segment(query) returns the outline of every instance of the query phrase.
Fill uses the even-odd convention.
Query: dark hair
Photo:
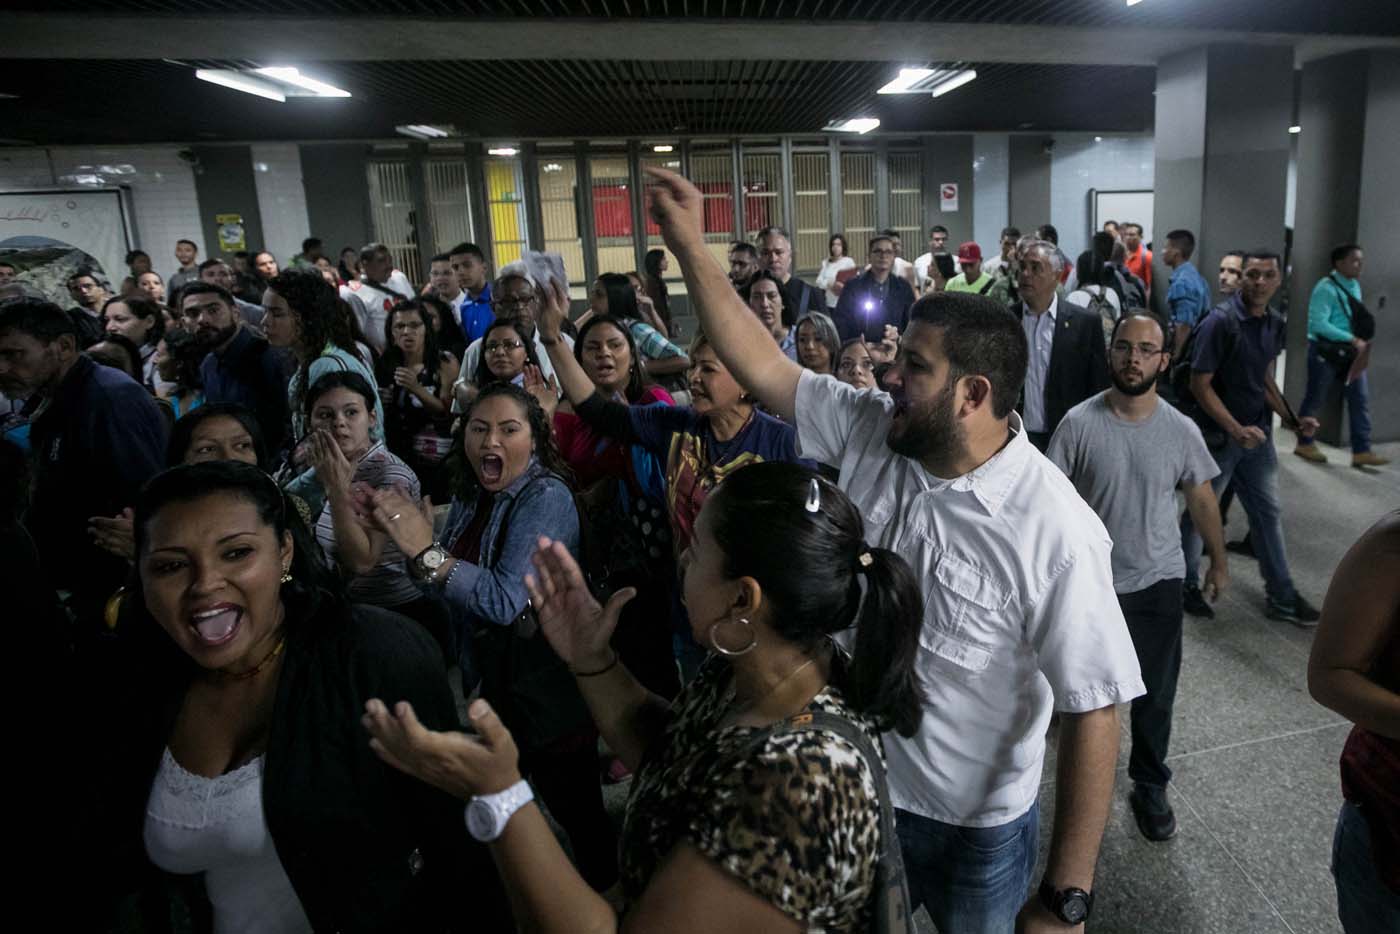
[[[1099,230],[1092,235],[1090,249],[1081,254],[1076,264],[1076,276],[1080,285],[1095,284],[1111,287],[1118,292],[1116,272],[1108,268],[1112,261],[1114,246],[1118,241],[1110,234]]]
[[[423,362],[431,371],[440,364],[441,358],[438,335],[434,331],[425,309],[426,303],[420,299],[412,299],[395,304],[387,316],[385,322],[385,349],[379,360],[380,378],[388,385],[393,386],[393,372],[396,367],[403,365],[404,358],[402,350],[395,345],[392,327],[395,316],[401,314],[417,314],[424,327],[423,348]]]
[[[141,276],[149,275],[153,275],[164,285],[165,281],[158,271],[152,268],[153,269],[148,269],[139,274],[136,278],[138,282]]]
[[[1186,229],[1176,229],[1169,232],[1166,236],[1166,241],[1176,247],[1182,254],[1184,260],[1189,260],[1195,248],[1196,240],[1192,232]]]
[[[1164,321],[1157,315],[1144,309],[1129,310],[1122,314],[1115,322],[1109,337],[1109,349],[1111,350],[1120,328],[1126,320],[1137,318],[1147,319],[1157,324],[1163,336],[1163,352],[1171,352],[1170,336],[1172,332],[1171,326]]]
[[[841,349],[841,343],[838,331],[832,318],[824,312],[809,312],[800,319],[794,327],[798,332],[804,323],[810,323],[815,330],[817,339],[829,352],[831,373],[835,373],[839,364],[839,356]],[[800,335],[794,332],[794,341],[798,339]]]
[[[1058,246],[1058,232],[1054,225],[1047,223],[1037,228],[1037,238],[1048,241]]]
[[[319,248],[323,246],[323,242],[320,238],[312,237],[308,237],[302,241],[301,248],[303,254],[314,248]]]
[[[781,637],[809,652],[827,635],[855,626],[855,643],[843,692],[854,710],[872,719],[881,731],[893,730],[906,738],[915,734],[922,716],[922,697],[917,668],[924,604],[913,573],[902,558],[890,551],[865,544],[862,515],[839,488],[804,467],[784,462],[764,462],[736,471],[709,496],[715,541],[723,552],[726,578],[751,577],[760,584],[765,602],[771,604],[770,624]],[[815,483],[821,503],[815,514],[805,509]]]
[[[1362,247],[1358,244],[1354,243],[1346,243],[1333,248],[1330,255],[1331,264],[1334,266],[1338,263],[1346,259],[1352,252],[1361,251]]]
[[[486,260],[484,253],[477,245],[467,242],[457,244],[448,253],[449,262],[451,256],[465,254],[473,256],[484,264]]]
[[[640,320],[640,313],[634,288],[627,276],[617,273],[602,273],[597,278],[596,283],[602,286],[607,297],[608,315],[617,318]]]
[[[266,470],[270,465],[264,435],[260,424],[252,411],[241,404],[225,402],[207,402],[176,421],[171,429],[167,447],[166,460],[167,467],[174,467],[184,463],[197,428],[206,421],[219,416],[235,419],[251,437],[259,466]]]
[[[839,240],[842,244],[843,249],[842,256],[849,256],[849,246],[843,233],[834,233],[829,237],[828,244],[828,256],[830,256],[832,245]]]
[[[999,239],[1005,239],[1009,237],[1016,239],[1021,238],[1021,232],[1017,227],[1011,226],[1007,226],[1002,229]]]
[[[5,302],[0,308],[0,334],[15,331],[25,334],[45,344],[54,342],[65,335],[73,337],[76,343],[78,337],[76,327],[69,315],[54,303],[41,299],[24,297]]]
[[[358,350],[351,335],[352,329],[341,306],[343,300],[318,272],[292,268],[280,272],[268,282],[268,288],[284,299],[296,317],[304,359],[299,366],[293,382],[293,405],[298,406],[303,402],[310,363],[321,356],[328,343],[358,359]]]
[[[795,323],[795,313],[791,306],[788,294],[782,282],[777,276],[767,269],[760,269],[752,278],[749,284],[749,291],[745,297],[746,301],[752,294],[752,287],[762,280],[774,282],[782,301],[783,307],[780,320],[784,327],[792,327]]]
[[[645,255],[643,267],[648,276],[657,277],[661,276],[660,264],[665,255],[665,250],[659,249],[649,249]]]
[[[104,333],[101,338],[84,351],[89,358],[100,364],[120,369],[139,383],[143,383],[143,363],[139,346],[132,340],[122,335],[113,333]],[[111,354],[92,349],[104,343],[120,349],[122,360]]]
[[[18,268],[12,261],[0,260],[0,268],[7,268],[15,272],[19,271]]]
[[[660,265],[666,253],[660,249],[653,249],[648,251],[644,258],[644,267],[645,277],[641,277],[644,292],[651,298],[657,315],[669,329],[672,315],[669,306],[669,294]]]
[[[66,285],[70,286],[77,280],[84,277],[93,279],[100,287],[103,283],[103,278],[96,270],[89,266],[84,265],[77,268],[66,280]]]
[[[595,315],[586,322],[580,330],[574,344],[574,354],[581,366],[584,345],[588,334],[594,329],[603,325],[609,325],[615,328],[621,333],[627,344],[631,358],[632,365],[624,392],[629,403],[636,403],[650,381],[646,374],[644,361],[639,353],[630,329],[624,321],[611,315]]]
[[[937,233],[949,234],[949,229],[939,223],[938,225],[933,225],[930,229],[930,234]]]
[[[201,274],[208,269],[218,266],[227,266],[223,259],[216,257],[212,257],[198,264],[198,269]]]
[[[1245,251],[1241,250],[1230,250],[1225,253],[1224,256],[1231,256],[1239,258],[1242,260],[1245,256]]]
[[[1006,418],[1014,408],[1021,392],[1028,363],[1028,343],[1020,323],[1003,305],[985,296],[968,293],[937,292],[919,299],[910,310],[910,321],[920,321],[943,330],[942,346],[950,364],[949,381],[970,375],[984,376],[992,383],[992,412],[997,419]]]
[[[181,287],[172,298],[180,303],[175,307],[182,307],[184,299],[192,295],[209,294],[214,295],[218,298],[231,310],[236,311],[236,304],[232,295],[228,290],[218,284],[199,281],[190,281]]]
[[[258,258],[263,255],[267,255],[273,258],[275,263],[277,261],[275,254],[268,250],[260,250],[251,254],[250,259],[255,267]]]
[[[1140,237],[1143,232],[1143,228],[1141,224],[1137,222],[1123,222],[1120,226],[1120,230],[1126,231],[1129,228],[1135,229]]]
[[[449,253],[440,253],[431,257],[430,263],[442,262],[446,262],[450,263],[451,257]]]
[[[286,626],[295,627],[309,621],[323,605],[344,604],[343,590],[322,559],[311,535],[295,506],[266,472],[255,466],[235,461],[214,461],[174,466],[155,476],[141,490],[136,500],[133,534],[138,560],[136,572],[139,578],[139,558],[146,543],[148,524],[161,510],[173,504],[193,502],[219,494],[232,495],[253,504],[262,522],[272,526],[279,540],[287,533],[292,536],[294,552],[290,568],[291,582],[282,585],[283,596],[296,604],[296,612],[286,612]],[[131,587],[123,609],[123,619],[134,620],[149,619],[142,587]]]
[[[144,343],[154,345],[165,336],[165,320],[160,305],[144,296],[132,295],[130,296],[114,296],[105,301],[102,308],[103,318],[108,307],[118,303],[126,305],[136,317],[152,322]]]
[[[560,452],[553,435],[551,420],[534,396],[510,382],[496,382],[484,387],[463,414],[449,454],[444,465],[450,488],[461,502],[473,502],[480,485],[465,453],[465,433],[473,412],[486,400],[499,396],[506,396],[518,403],[525,410],[535,449],[533,454],[543,467],[572,487],[574,482],[574,474]]]
[[[453,352],[456,356],[460,357],[466,344],[465,337],[449,303],[432,294],[425,294],[411,300],[425,309],[430,308],[437,313],[438,327],[436,338],[439,349]]]
[[[332,339],[336,346],[360,359],[360,346],[363,345],[369,350],[371,366],[379,357],[370,342],[361,325],[359,317],[347,301],[339,296],[338,291],[335,300],[338,316],[335,323],[335,331]]]
[[[873,251],[877,243],[881,241],[885,241],[890,243],[893,248],[894,238],[887,234],[880,233],[869,239],[868,245],[868,251]]]
[[[176,240],[176,245],[186,244],[192,247],[198,252],[198,245],[192,240],[184,238]]]
[[[526,365],[540,366],[532,335],[523,322],[517,318],[497,318],[482,335],[477,367],[473,375],[473,384],[483,391],[487,386],[501,381],[490,372],[487,362],[488,355],[486,348],[487,339],[493,331],[499,328],[511,328],[521,342],[526,353]]]
[[[344,389],[361,396],[364,400],[368,414],[373,417],[379,397],[376,389],[359,373],[353,370],[339,370],[326,373],[317,379],[306,393],[304,401],[304,415],[310,424],[313,410],[318,400],[327,393],[337,389]]]
[[[757,259],[757,250],[754,245],[744,241],[735,241],[730,244],[729,252],[737,252],[746,253]]]
[[[188,331],[176,329],[167,333],[162,338],[166,347],[166,354],[174,363],[176,373],[175,384],[182,389],[202,389],[202,361],[209,352],[208,346],[200,343],[194,334]]]
[[[124,264],[130,266],[137,258],[144,257],[148,260],[150,259],[149,254],[142,250],[138,249],[134,249],[129,251],[126,255],[124,260]]]
[[[1245,253],[1242,261],[1246,265],[1251,261],[1271,261],[1282,270],[1282,259],[1278,253],[1267,247],[1258,247]]]
[[[1109,219],[1105,219],[1100,226],[1105,227],[1111,225],[1117,228],[1118,224],[1117,220]]]
[[[344,263],[344,253],[349,252],[354,253],[357,265],[359,261],[358,251],[352,247],[346,246],[338,253],[339,261],[337,264],[337,268],[340,275],[346,282],[350,281],[354,275],[348,266]]]

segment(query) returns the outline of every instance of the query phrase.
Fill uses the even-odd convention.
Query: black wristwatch
[[[1057,890],[1049,880],[1043,880],[1039,888],[1039,896],[1042,903],[1049,911],[1066,924],[1077,925],[1084,923],[1091,913],[1093,902],[1093,894],[1074,887]]]

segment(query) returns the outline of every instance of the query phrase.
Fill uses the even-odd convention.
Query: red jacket
[[[1134,253],[1130,253],[1126,258],[1125,265],[1129,270],[1142,279],[1150,293],[1152,282],[1152,263],[1153,253],[1140,243],[1138,250]]]

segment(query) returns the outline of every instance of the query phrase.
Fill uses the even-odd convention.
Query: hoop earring
[[[756,631],[750,621],[745,618],[737,620],[748,630],[749,640],[747,644],[738,650],[733,650],[722,647],[716,638],[716,630],[730,621],[721,619],[710,626],[708,632],[708,639],[712,647],[717,653],[729,657],[741,656],[751,651],[758,643]]]

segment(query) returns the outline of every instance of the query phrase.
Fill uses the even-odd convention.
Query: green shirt
[[[992,277],[979,269],[977,277],[974,281],[969,282],[965,273],[959,273],[947,282],[945,286],[945,291],[956,292],[981,293],[992,281]]]

